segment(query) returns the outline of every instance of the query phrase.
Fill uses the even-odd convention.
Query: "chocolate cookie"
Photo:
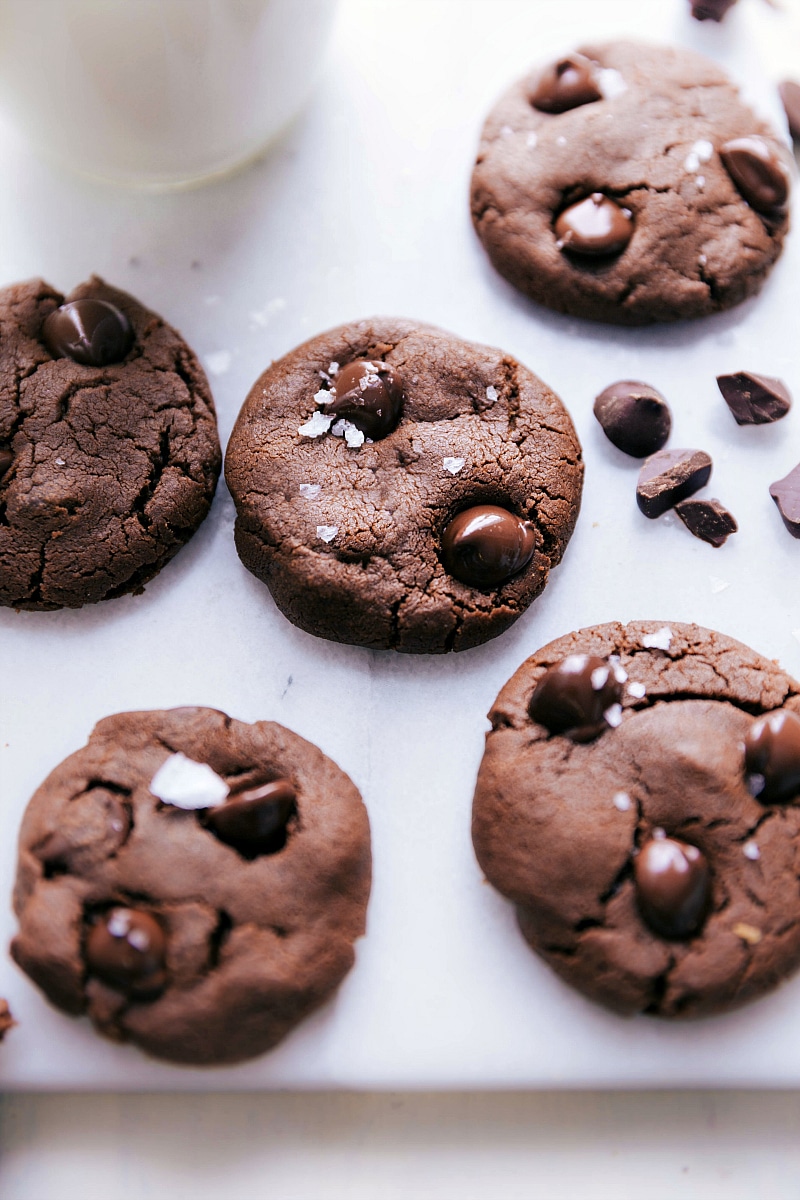
[[[545,587],[550,569],[560,561],[578,515],[583,473],[580,448],[571,421],[557,396],[532,373],[501,351],[468,343],[438,329],[405,320],[378,318],[343,326],[312,339],[269,367],[252,388],[236,423],[226,455],[226,478],[237,507],[236,545],[244,565],[267,584],[280,610],[302,630],[340,642],[411,652],[437,652],[470,648],[503,632]]]
[[[11,955],[56,1006],[73,1015],[87,1013],[101,1033],[115,1040],[130,1040],[157,1057],[195,1065],[233,1062],[267,1051],[331,994],[354,963],[353,941],[363,933],[370,882],[369,822],[358,792],[347,776],[310,743],[275,723],[244,724],[211,709],[184,708],[171,711],[124,713],[100,721],[85,747],[58,765],[32,797],[22,823],[14,903],[21,925]]]
[[[496,269],[518,289],[551,309],[628,326],[702,316],[734,305],[758,291],[779,254],[788,225],[789,155],[771,128],[743,104],[734,85],[716,65],[689,51],[620,42],[587,47],[521,79],[500,99],[485,124],[472,180],[471,203],[475,227]]]
[[[601,1003],[626,1014],[641,1011],[667,1017],[696,1016],[735,1007],[775,987],[800,961],[800,686],[772,662],[728,637],[690,625],[638,622],[592,627],[554,641],[524,663],[496,699],[474,799],[472,841],[487,879],[516,905],[520,929],[533,948],[569,983]]]
[[[197,358],[176,331],[134,299],[93,277],[65,298],[39,279],[0,290],[0,604],[29,610],[74,607],[140,590],[193,534],[208,512],[221,465],[213,399]]]

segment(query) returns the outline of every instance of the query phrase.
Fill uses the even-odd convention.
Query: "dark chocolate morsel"
[[[645,921],[659,935],[668,939],[678,939],[690,936],[698,930],[706,914],[710,897],[710,873],[706,857],[697,847],[672,838],[653,836],[643,847],[634,860],[634,877],[638,907]]]
[[[657,518],[680,501],[692,495],[707,483],[712,469],[712,460],[705,451],[689,449],[660,450],[645,461],[639,472],[636,493],[638,507],[648,518]]]
[[[602,99],[602,95],[596,81],[595,64],[584,56],[576,53],[558,60],[544,69],[539,76],[530,98],[531,104],[540,111],[556,114]]]
[[[768,802],[788,799],[800,792],[800,717],[788,710],[777,710],[755,720],[745,736],[745,771],[751,778],[751,789],[759,800]]]
[[[86,939],[85,960],[89,973],[114,988],[141,999],[154,998],[165,986],[166,937],[162,926],[151,913],[127,907],[114,907],[100,916],[92,926]]]
[[[331,389],[332,400],[325,405],[325,415],[333,415],[349,422],[374,441],[386,436],[396,427],[402,411],[404,396],[402,379],[392,366],[381,361],[356,360],[339,369]]]
[[[737,0],[691,0],[692,16],[701,21],[709,19],[720,22]]]
[[[597,656],[578,654],[568,657],[548,668],[538,682],[530,699],[528,710],[530,718],[556,734],[568,733],[574,741],[590,741],[608,726],[607,713],[617,714],[626,675],[619,665]]]
[[[800,463],[784,478],[770,485],[770,494],[777,506],[786,528],[793,537],[800,538]]]
[[[108,302],[89,298],[84,298],[64,304],[47,317],[42,328],[42,336],[47,348],[55,358],[68,357],[77,362],[89,366],[99,367],[123,360],[133,344],[134,334],[128,318],[120,309]]]
[[[661,449],[667,441],[671,430],[671,414],[664,398],[657,390],[644,383],[624,380],[611,384],[598,395],[594,404],[594,414],[607,437],[618,449],[633,457],[646,457]]]
[[[779,93],[786,115],[791,135],[794,140],[800,140],[800,83],[792,80],[785,80],[779,86]]]
[[[791,396],[787,387],[781,380],[749,372],[717,376],[718,386],[738,425],[770,423],[783,417],[791,408]]]
[[[0,480],[7,473],[13,462],[13,455],[11,451],[0,447]]]
[[[442,535],[442,560],[446,571],[461,582],[480,589],[499,587],[526,567],[533,557],[536,546],[536,530],[533,524],[500,507],[489,505],[480,505],[461,512],[447,526]]]
[[[285,846],[287,838],[287,825],[296,812],[296,791],[287,779],[278,779],[231,794],[225,803],[208,811],[204,821],[207,828],[221,841],[230,846],[245,858],[251,859],[260,855],[275,853]]]
[[[633,232],[633,220],[630,212],[599,191],[565,208],[557,218],[554,225],[558,248],[579,255],[594,257],[618,254],[628,245]]]
[[[789,196],[789,178],[786,170],[772,147],[762,138],[753,136],[730,140],[720,148],[720,157],[738,191],[753,209],[761,213],[770,214],[785,207]]]
[[[738,531],[738,525],[732,514],[716,499],[686,499],[675,505],[675,512],[693,535],[717,548],[723,545],[729,536]]]

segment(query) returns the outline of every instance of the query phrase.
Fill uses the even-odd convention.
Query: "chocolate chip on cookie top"
[[[87,1013],[100,1031],[118,1041],[131,1040],[156,1057],[194,1064],[235,1062],[269,1049],[332,994],[354,962],[353,943],[363,932],[370,881],[369,827],[360,795],[347,777],[313,745],[273,723],[243,724],[211,709],[186,709],[122,714],[100,721],[86,746],[54,770],[31,799],[22,823],[15,903],[20,926],[11,955],[56,1005],[71,1014]]]
[[[766,992],[800,964],[800,686],[771,661],[727,637],[692,625],[635,622],[587,628],[549,644],[526,662],[501,691],[490,713],[491,726],[473,800],[473,840],[478,860],[489,881],[515,904],[521,930],[532,947],[569,983],[612,1009],[676,1017],[724,1011]],[[613,681],[619,697],[615,719],[604,720],[602,689]],[[589,728],[592,737],[575,737],[575,729]]]
[[[236,423],[226,455],[226,478],[237,508],[236,545],[244,565],[267,584],[280,611],[303,630],[338,642],[424,653],[471,648],[499,634],[520,616],[545,585],[550,569],[560,561],[577,518],[583,473],[580,448],[567,412],[551,390],[508,353],[462,340],[437,328],[399,319],[379,318],[343,326],[314,338],[272,365],[253,386]]]
[[[93,277],[65,298],[39,279],[0,289],[0,605],[26,609],[68,608],[139,591],[178,551],[205,518],[213,496],[221,461],[212,396],[197,358],[176,331],[134,299]]]
[[[735,86],[715,64],[689,51],[624,42],[586,47],[522,78],[499,100],[485,123],[472,179],[471,204],[476,231],[497,270],[524,294],[554,309],[597,320],[631,325],[700,316],[730,307],[757,291],[780,252],[788,225],[789,157],[778,136],[742,102]]]

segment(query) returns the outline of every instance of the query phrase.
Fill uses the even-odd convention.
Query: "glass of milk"
[[[229,172],[261,153],[295,116],[309,96],[322,63],[336,0],[0,0],[0,106],[41,152],[71,168],[94,177],[129,186],[164,189],[197,183]]]

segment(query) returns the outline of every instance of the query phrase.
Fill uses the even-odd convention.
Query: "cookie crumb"
[[[320,411],[315,411],[310,419],[304,424],[298,427],[298,432],[302,437],[316,438],[322,435],[328,431],[333,421],[333,416],[325,416]]]
[[[319,525],[317,528],[317,536],[323,541],[327,543],[331,543],[338,533],[339,527],[336,525],[329,526],[325,525]]]
[[[225,801],[229,792],[228,785],[213,770],[208,764],[196,762],[178,751],[167,758],[152,778],[149,785],[149,792],[164,803],[187,810],[192,810],[217,806]]]
[[[743,852],[746,858],[752,861],[757,861],[760,857],[760,851],[757,843],[753,840],[749,840],[743,844]]]
[[[321,491],[321,485],[317,484],[312,484],[304,483],[299,485],[299,492],[301,496],[307,499],[316,499],[319,495]]]
[[[740,922],[733,926],[732,932],[743,941],[751,945],[756,945],[762,940],[762,932],[755,927],[744,922]]]
[[[665,651],[669,650],[672,638],[672,631],[668,626],[664,626],[655,632],[642,637],[641,643],[644,648],[651,648],[660,649]]]
[[[458,473],[464,466],[466,459],[459,457],[445,457],[443,460],[443,466],[445,470],[454,475]]]

